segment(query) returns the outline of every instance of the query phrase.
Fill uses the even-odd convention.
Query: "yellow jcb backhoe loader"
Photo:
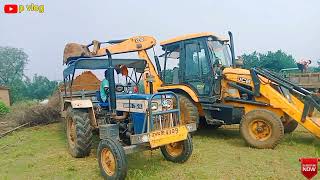
[[[145,83],[146,90],[151,89],[158,91],[171,90],[180,96],[181,116],[184,122],[199,122],[198,118],[204,120],[206,124],[217,127],[223,125],[240,124],[240,131],[242,136],[250,146],[258,148],[274,148],[279,142],[285,133],[290,133],[300,124],[316,136],[320,138],[320,118],[315,116],[314,109],[320,110],[319,99],[316,95],[300,87],[293,83],[282,78],[275,73],[264,69],[254,68],[249,70],[240,68],[243,62],[235,60],[232,32],[229,32],[230,40],[212,33],[199,33],[182,36],[167,40],[160,43],[164,52],[164,54],[159,57],[163,57],[163,62],[155,58],[157,70],[160,76],[151,73],[149,76],[155,77],[151,88],[149,83]],[[164,64],[161,69],[160,63]]]

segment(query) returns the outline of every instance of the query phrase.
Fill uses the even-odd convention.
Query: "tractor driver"
[[[100,96],[103,102],[106,102],[108,98],[109,90],[109,81],[107,80],[108,78],[107,79],[108,75],[108,70],[105,70],[104,74],[104,78],[100,85]]]

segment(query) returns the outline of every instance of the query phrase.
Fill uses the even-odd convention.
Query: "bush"
[[[54,95],[49,98],[49,102],[46,104],[40,104],[36,101],[24,101],[16,103],[12,106],[11,110],[12,111],[5,116],[6,121],[8,121],[17,125],[15,126],[21,125],[27,123],[31,126],[33,126],[43,124],[47,124],[55,122],[59,120],[60,116],[60,104],[59,93],[55,93]]]
[[[0,117],[5,115],[10,112],[9,106],[8,108],[4,103],[5,102],[0,101]]]

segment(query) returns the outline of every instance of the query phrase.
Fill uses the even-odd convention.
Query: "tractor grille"
[[[165,93],[165,91],[162,95],[162,93],[157,96],[155,96],[156,98],[150,100],[149,103],[148,119],[151,120],[149,124],[148,130],[150,131],[161,130],[167,128],[175,127],[180,125],[180,113],[178,101],[177,96],[171,92],[169,93]]]

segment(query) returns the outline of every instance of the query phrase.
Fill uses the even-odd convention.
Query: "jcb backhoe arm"
[[[118,40],[113,40],[105,42],[100,42],[96,40],[92,41],[92,43],[88,45],[83,45],[75,43],[69,43],[65,46],[64,55],[64,63],[67,64],[72,60],[81,57],[96,57],[103,56],[107,55],[108,51],[111,54],[117,54],[133,52],[137,52],[145,50],[152,48],[156,44],[156,40],[152,37],[148,36],[136,36],[128,39]],[[104,47],[100,47],[104,44],[109,44]],[[92,51],[88,48],[92,46],[93,46]]]
[[[116,54],[120,54],[133,52],[137,52],[139,57],[140,58],[145,60],[147,65],[146,65],[144,82],[146,88],[150,84],[146,81],[152,81],[153,87],[158,88],[162,83],[162,82],[153,64],[148,55],[146,50],[150,49],[156,45],[156,39],[150,36],[135,36],[127,39],[117,40],[113,40],[105,42],[101,42],[94,40],[91,44],[87,45],[83,45],[75,43],[69,43],[65,46],[63,62],[64,64],[68,64],[77,59],[83,57],[97,57]],[[145,93],[149,93],[149,88],[147,88]],[[92,50],[88,49],[93,46]],[[104,48],[101,46],[105,44]]]
[[[153,37],[147,36],[137,36],[121,41],[123,42],[115,43],[110,43],[114,45],[112,45],[105,47],[100,48],[96,50],[96,54],[97,56],[101,56],[106,55],[107,51],[108,51],[112,54],[118,54],[132,52],[136,52],[149,49],[155,46],[156,42],[156,41]]]

